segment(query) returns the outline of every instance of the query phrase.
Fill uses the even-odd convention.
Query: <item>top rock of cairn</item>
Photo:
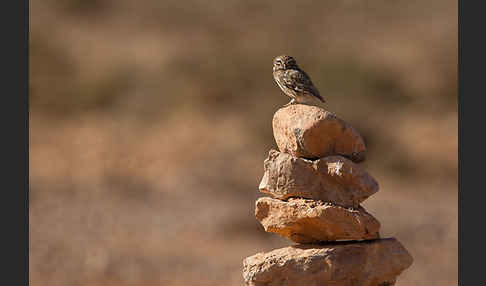
[[[334,114],[319,107],[309,105],[295,104],[278,109],[273,118],[273,132],[278,147],[281,152],[289,153],[293,156],[308,159],[317,159],[333,155],[340,155],[348,158],[357,163],[364,161],[366,149],[364,141],[358,132],[350,125],[338,117]]]

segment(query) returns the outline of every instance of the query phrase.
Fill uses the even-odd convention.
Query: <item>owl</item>
[[[325,103],[325,100],[321,96],[319,92],[312,82],[309,76],[302,70],[298,67],[294,58],[286,55],[277,56],[273,61],[273,75],[276,82],[283,92],[291,98],[291,101],[283,106],[299,103],[311,105],[315,105],[319,102]]]

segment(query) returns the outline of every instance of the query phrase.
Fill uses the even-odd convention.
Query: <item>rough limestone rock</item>
[[[413,259],[404,247],[394,238],[361,242],[336,242],[323,245],[296,245],[274,250],[267,253],[259,253],[245,259],[243,263],[243,275],[246,285],[257,286],[292,286],[296,285],[315,286],[389,286],[394,285],[397,276],[412,264]]]
[[[300,199],[291,199],[287,202],[276,199],[265,197],[261,197],[256,202],[255,215],[257,219],[263,226],[265,231],[276,233],[298,243],[315,243],[325,241],[348,240],[357,240],[374,239],[379,238],[380,223],[361,206],[356,210],[333,205],[319,201]]]
[[[379,187],[377,182],[366,172],[350,160],[340,156],[331,156],[313,161],[294,157],[287,153],[279,152],[275,150],[270,150],[268,158],[264,161],[264,175],[260,183],[259,188],[261,192],[270,194],[276,198],[284,200],[291,197],[298,197],[325,201],[344,206],[358,207],[359,204],[370,196],[378,191]]]
[[[301,104],[296,104],[281,108],[274,114],[273,121],[273,131],[276,142],[280,151],[289,153],[296,157],[300,157],[310,159],[316,159],[333,155],[341,155],[347,157],[356,162],[362,162],[365,158],[365,153],[366,149],[364,141],[358,132],[350,125],[339,118],[334,114],[319,107]]]

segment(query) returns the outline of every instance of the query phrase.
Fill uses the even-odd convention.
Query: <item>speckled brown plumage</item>
[[[293,99],[285,106],[296,103],[310,104],[313,105],[318,101],[324,103],[325,101],[321,96],[319,92],[312,82],[309,76],[302,70],[298,67],[294,58],[286,55],[282,55],[275,58],[273,62],[273,76],[278,85],[284,93]]]

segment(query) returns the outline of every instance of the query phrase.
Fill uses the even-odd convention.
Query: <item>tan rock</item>
[[[273,131],[276,142],[280,151],[289,153],[296,157],[300,157],[310,159],[316,159],[333,155],[341,155],[347,157],[356,162],[364,161],[365,157],[365,153],[366,149],[364,141],[358,132],[350,125],[339,118],[334,114],[319,107],[300,104],[296,104],[281,108],[274,114],[273,121]]]
[[[270,194],[275,197],[284,200],[291,197],[299,197],[325,201],[348,207],[349,206],[356,207],[363,201],[373,194],[377,192],[379,188],[378,183],[366,172],[353,162],[341,156],[330,156],[314,161],[293,157],[289,154],[270,149],[268,158],[264,161],[264,175],[260,183],[259,188],[261,192]]]
[[[336,242],[323,245],[296,245],[274,250],[266,253],[259,253],[245,259],[243,263],[243,275],[246,285],[255,286],[292,286],[296,285],[315,286],[327,285],[332,286],[389,286],[394,285],[397,276],[412,264],[413,259],[406,249],[394,238],[357,242]]]
[[[261,197],[256,202],[255,215],[257,219],[263,226],[265,231],[276,233],[298,243],[315,243],[324,241],[347,240],[355,240],[374,239],[379,238],[380,223],[361,206],[356,210],[333,205],[319,201],[300,199],[291,199],[287,202],[276,199],[265,197]]]

